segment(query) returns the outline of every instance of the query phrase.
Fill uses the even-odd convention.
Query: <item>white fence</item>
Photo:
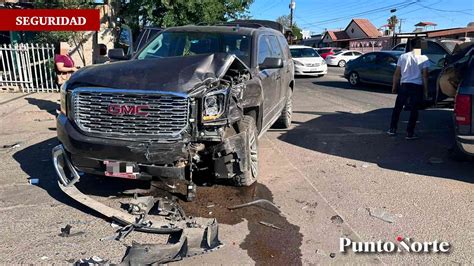
[[[47,44],[3,44],[0,48],[0,59],[2,68],[0,72],[0,90],[7,90],[27,92],[52,92],[60,90],[55,83],[54,62],[54,49],[53,45]]]

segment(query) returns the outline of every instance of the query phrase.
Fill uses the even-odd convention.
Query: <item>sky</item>
[[[386,24],[389,17],[394,14],[402,20],[402,32],[411,32],[415,29],[414,25],[421,21],[427,21],[437,23],[436,29],[440,29],[458,27],[465,27],[470,22],[474,22],[474,0],[293,0],[297,3],[294,12],[294,20],[299,27],[305,30],[310,30],[312,34],[317,34],[322,32],[326,29],[344,29],[350,22],[351,18],[367,18],[378,28]],[[255,0],[249,10],[253,19],[264,19],[273,20],[282,15],[286,15],[290,13],[289,6],[290,0]],[[389,12],[394,8],[398,10],[394,13]]]

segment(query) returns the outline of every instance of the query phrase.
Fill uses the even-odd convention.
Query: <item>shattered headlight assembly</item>
[[[202,119],[205,122],[211,121],[215,120],[219,118],[223,115],[225,111],[227,94],[227,90],[220,90],[218,91],[210,92],[203,98]]]
[[[67,82],[65,82],[60,88],[60,111],[65,115],[67,115]]]

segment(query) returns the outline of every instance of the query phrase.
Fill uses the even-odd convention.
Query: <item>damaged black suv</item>
[[[187,180],[192,184],[192,173],[204,169],[211,170],[215,178],[233,180],[237,186],[248,186],[256,181],[258,174],[258,138],[276,122],[281,128],[288,128],[291,122],[292,108],[292,93],[294,86],[294,68],[286,40],[281,32],[264,26],[224,25],[220,26],[189,26],[169,28],[163,31],[129,60],[86,67],[76,72],[61,90],[61,112],[57,120],[57,133],[61,144],[53,154],[61,154],[74,171],[133,179],[172,178]],[[68,182],[67,178],[59,176],[61,181]]]

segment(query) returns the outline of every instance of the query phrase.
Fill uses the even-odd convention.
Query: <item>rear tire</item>
[[[352,86],[356,86],[360,85],[360,78],[357,72],[351,72],[349,75],[349,82]]]
[[[276,122],[276,126],[279,128],[287,129],[291,126],[292,116],[292,93],[293,93],[291,88],[288,88],[288,94],[286,102],[281,114],[279,118]]]
[[[338,62],[338,66],[342,68],[343,67],[345,67],[346,63],[346,61],[342,60]]]
[[[254,118],[246,115],[242,119],[239,124],[239,132],[246,132],[246,143],[248,151],[247,158],[247,168],[241,173],[234,175],[234,182],[236,186],[249,186],[253,184],[257,180],[258,174],[258,168],[259,164],[258,155],[258,132]]]

